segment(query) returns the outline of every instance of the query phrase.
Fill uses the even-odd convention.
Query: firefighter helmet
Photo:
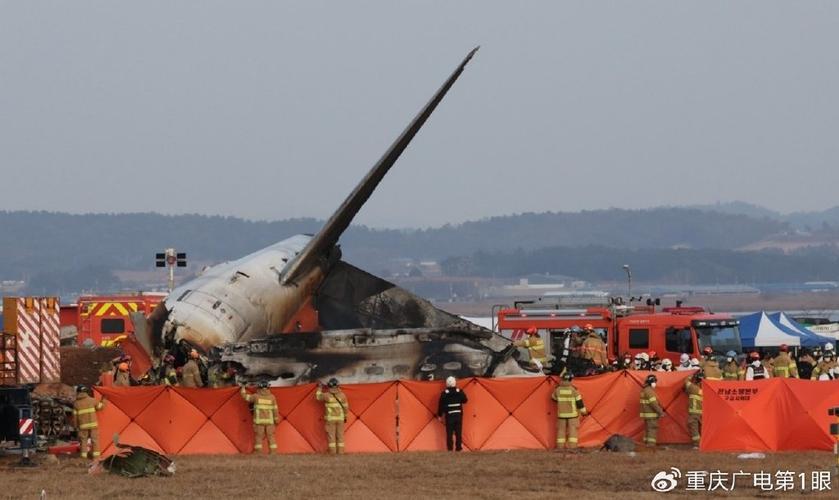
[[[534,335],[538,334],[538,330],[536,327],[532,326],[528,328],[527,327],[526,333],[529,335]]]
[[[657,377],[654,375],[648,375],[645,380],[645,384],[648,385],[650,385],[657,382]]]
[[[709,355],[713,354],[713,348],[710,346],[706,346],[703,350],[703,352],[705,355]]]
[[[327,384],[328,387],[333,388],[338,386],[339,384],[337,379],[333,377],[334,378],[330,378]]]
[[[782,352],[788,352],[788,346],[785,344],[781,344],[779,347],[779,351]]]
[[[574,377],[572,372],[565,370],[567,371],[563,374],[562,379],[566,381],[570,381],[573,380],[573,376]]]
[[[760,360],[760,356],[758,352],[754,351],[752,351],[749,356],[751,360]]]
[[[584,329],[587,330],[593,330],[593,325],[589,323],[588,323],[584,325]]]
[[[269,385],[268,381],[264,380],[260,380],[258,383],[258,388],[263,389],[265,389],[269,387]]]
[[[451,376],[449,376],[448,378],[447,376],[445,383],[447,388],[454,388],[456,385],[456,381],[455,377]]]

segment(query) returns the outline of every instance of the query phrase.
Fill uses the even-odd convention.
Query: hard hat
[[[653,350],[649,351],[649,356],[652,360],[652,358],[657,358],[657,352]]]
[[[129,367],[127,362],[121,362],[118,366],[119,371],[128,371]]]
[[[333,377],[329,379],[328,384],[327,382],[328,387],[337,387],[339,384],[337,379]]]
[[[707,355],[709,355],[713,353],[713,349],[711,346],[707,346],[703,349],[703,353]]]
[[[759,352],[753,351],[749,354],[750,359],[755,360],[759,360],[760,358]]]
[[[526,333],[530,335],[534,335],[538,333],[538,329],[536,327],[532,326],[526,330]]]
[[[79,393],[85,392],[84,393],[88,392],[88,389],[86,385],[81,384],[76,386],[76,391]]]
[[[190,358],[198,358],[199,356],[198,351],[194,348],[190,350],[189,355]]]
[[[684,353],[680,355],[680,361],[681,363],[685,363],[689,362],[690,358],[688,354]]]
[[[573,380],[573,373],[570,373],[572,372],[565,370],[567,371],[563,374],[562,379],[566,381],[570,381]]]
[[[645,380],[646,385],[650,385],[657,382],[657,377],[654,375],[648,375]]]
[[[572,325],[571,329],[572,333],[579,333],[581,330],[579,326],[577,325]]]
[[[446,382],[446,387],[450,388],[454,388],[456,385],[456,381],[455,377],[449,375],[446,379],[445,384]]]
[[[584,325],[584,329],[589,330],[593,330],[593,325],[589,323],[588,323]]]
[[[670,358],[666,358],[662,361],[662,365],[671,366],[672,366],[672,360],[668,359]]]
[[[780,352],[788,352],[788,346],[785,344],[781,344],[779,347]]]
[[[726,355],[727,357],[734,358],[738,355],[737,354],[735,351],[731,350],[726,353]]]
[[[647,362],[650,360],[650,356],[646,353],[643,352],[639,354],[640,358],[644,361]]]
[[[833,351],[834,349],[834,348],[833,344],[828,342],[828,343],[825,344],[824,349],[826,351]]]
[[[262,380],[261,379],[258,383],[258,387],[261,389],[264,389],[269,387],[269,385],[268,381]]]
[[[696,358],[691,358],[690,363],[693,366],[699,366],[700,364],[699,360]]]

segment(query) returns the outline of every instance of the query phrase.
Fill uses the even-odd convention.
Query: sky
[[[219,214],[270,220],[298,217],[327,218],[472,47],[482,45],[480,51],[355,220],[374,227],[425,227],[511,213],[698,204],[742,200],[784,212],[822,209],[839,204],[835,194],[839,173],[839,2],[823,1],[487,1],[122,1],[0,1],[0,210],[28,209],[73,212],[142,212]]]

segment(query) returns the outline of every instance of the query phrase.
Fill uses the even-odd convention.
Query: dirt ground
[[[243,456],[194,456],[176,457],[177,472],[174,476],[128,479],[107,474],[92,476],[87,474],[88,462],[75,458],[62,458],[56,463],[43,463],[35,469],[14,469],[6,459],[0,466],[0,498],[37,498],[43,489],[47,498],[133,498],[140,497],[173,498],[189,495],[200,498],[444,498],[523,499],[578,496],[582,498],[649,497],[662,495],[651,490],[651,479],[660,471],[676,467],[684,474],[688,471],[727,472],[729,477],[725,482],[730,489],[730,473],[739,472],[763,472],[791,471],[796,474],[795,490],[763,493],[752,487],[752,477],[738,478],[733,491],[718,490],[710,494],[728,498],[763,496],[780,497],[805,494],[817,498],[835,498],[839,485],[833,470],[836,460],[831,453],[822,452],[769,454],[763,459],[738,459],[736,454],[704,453],[683,449],[669,449],[635,454],[596,452],[573,454],[527,451],[466,453],[456,454],[439,453],[359,454],[334,457],[319,455]],[[816,493],[811,491],[809,482],[812,471],[832,471],[832,491]],[[686,491],[686,476],[682,476],[676,489],[666,494],[702,498],[709,495],[708,491]],[[806,473],[806,488],[802,490],[798,473]]]

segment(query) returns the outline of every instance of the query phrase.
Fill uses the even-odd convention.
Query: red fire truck
[[[69,327],[75,327],[77,332],[76,344],[81,345],[89,339],[94,345],[111,346],[127,338],[129,334],[134,332],[134,327],[130,317],[132,313],[141,312],[147,317],[166,295],[162,293],[139,293],[137,294],[88,296],[81,296],[76,303],[61,307],[60,322],[62,329]]]
[[[561,352],[566,330],[575,326],[582,327],[589,323],[607,344],[607,353],[611,356],[655,351],[661,359],[668,358],[677,363],[682,352],[696,358],[706,346],[712,347],[716,354],[734,351],[738,353],[742,351],[739,334],[739,321],[731,315],[710,313],[701,307],[683,307],[680,302],[674,307],[657,308],[652,300],[645,305],[627,306],[610,298],[605,303],[590,305],[580,304],[573,306],[560,302],[536,301],[515,303],[513,307],[498,307],[496,316],[497,324],[496,328],[503,336],[515,340],[521,337],[528,328],[536,327],[545,341],[549,354]]]

